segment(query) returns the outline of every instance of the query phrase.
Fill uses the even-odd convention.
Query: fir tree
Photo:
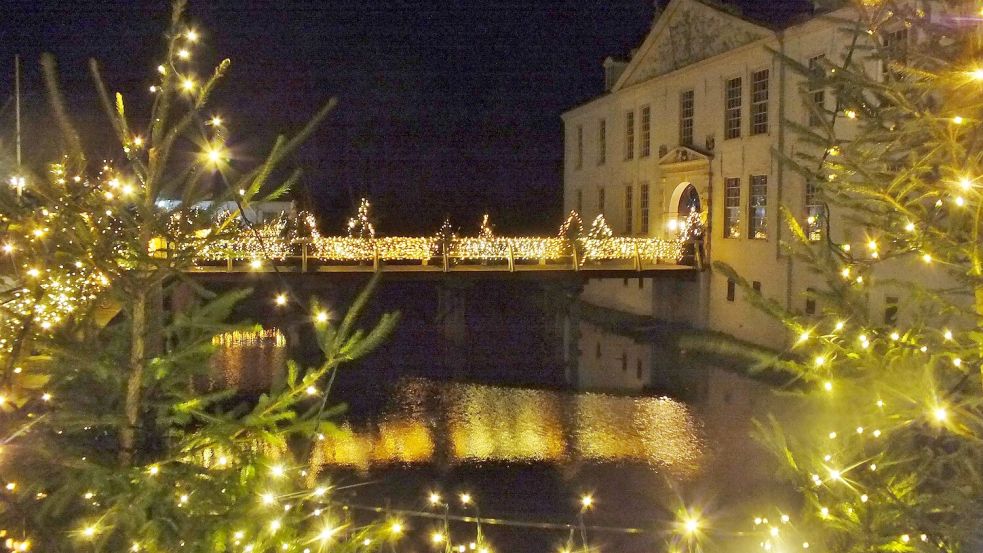
[[[308,311],[324,360],[311,368],[290,363],[285,380],[254,401],[240,401],[232,389],[206,393],[195,383],[208,373],[215,335],[241,327],[224,322],[246,290],[215,297],[184,277],[205,250],[250,234],[257,258],[271,258],[261,232],[244,217],[250,202],[279,198],[298,178],[296,171],[280,181],[275,177],[287,158],[315,129],[335,104],[329,101],[296,136],[278,138],[262,163],[250,168],[230,160],[224,143],[229,133],[220,118],[206,118],[208,98],[231,64],[224,59],[207,79],[194,76],[194,49],[201,36],[185,22],[184,1],[175,2],[145,126],[130,119],[122,94],[111,95],[95,61],[90,69],[119,145],[121,162],[96,166],[88,156],[90,144],[75,131],[60,90],[53,60],[43,60],[51,101],[67,155],[50,169],[50,179],[31,179],[21,199],[11,190],[0,191],[4,250],[13,283],[4,293],[0,366],[3,392],[0,524],[8,549],[19,551],[326,551],[392,537],[382,526],[348,527],[332,507],[330,489],[309,462],[318,437],[329,431],[327,395],[338,367],[365,354],[384,339],[397,317],[386,314],[366,332],[357,327],[370,290],[362,293],[341,321],[333,321],[315,304]],[[163,312],[163,299],[178,286],[192,287],[199,300],[178,312]],[[231,201],[238,207],[225,215],[218,211]]]
[[[761,548],[771,551],[978,551],[983,542],[983,388],[981,358],[983,347],[983,164],[983,55],[978,2],[903,2],[858,0],[852,4],[855,16],[841,20],[843,53],[811,68],[791,59],[783,60],[803,76],[803,92],[824,89],[835,95],[835,105],[825,109],[806,99],[820,125],[807,127],[788,122],[799,134],[799,156],[786,160],[828,204],[822,215],[810,214],[804,229],[797,209],[784,212],[795,241],[787,246],[796,260],[813,270],[814,291],[809,293],[822,315],[787,312],[782,305],[757,295],[731,268],[718,265],[717,269],[743,283],[751,299],[784,322],[792,337],[789,351],[777,366],[793,376],[787,389],[800,391],[802,422],[797,425],[775,420],[761,425],[761,436],[778,454],[805,501],[756,518]],[[886,295],[898,298],[897,305],[880,302]]]

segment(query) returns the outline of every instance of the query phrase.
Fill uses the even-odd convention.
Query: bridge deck
[[[309,264],[305,267],[298,263],[278,263],[265,263],[257,268],[245,263],[235,263],[231,265],[198,265],[187,272],[194,273],[268,273],[276,272],[291,273],[403,273],[437,274],[452,273],[546,273],[553,272],[576,273],[617,273],[626,276],[638,276],[642,274],[688,271],[695,270],[693,266],[677,264],[644,264],[637,266],[633,263],[605,263],[587,264],[577,267],[553,263],[541,264],[527,264],[517,263],[510,267],[501,263],[485,264],[469,263],[451,264],[447,266],[427,264],[404,264],[380,263],[376,266],[372,262],[361,264]]]
[[[604,273],[616,276],[629,276],[691,270],[700,266],[702,248],[696,244],[648,238],[621,237],[572,241],[558,238],[457,238],[443,242],[417,237],[372,238],[367,239],[323,237],[313,240],[267,241],[258,248],[227,247],[211,251],[188,272],[197,273],[255,273],[272,272],[295,273],[396,273],[419,274],[468,273]],[[259,256],[258,251],[270,252]]]

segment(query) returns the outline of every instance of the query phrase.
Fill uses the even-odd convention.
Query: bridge
[[[234,238],[209,241],[189,273],[237,273],[260,272],[311,273],[409,273],[426,274],[459,273],[537,273],[548,272],[589,273],[595,276],[636,276],[692,270],[702,264],[701,249],[697,243],[645,237],[566,238],[552,237],[353,237],[325,237],[317,235],[309,238],[295,239],[257,233]]]

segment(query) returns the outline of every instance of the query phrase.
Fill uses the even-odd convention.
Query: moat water
[[[481,529],[494,551],[539,553],[558,551],[571,542],[579,552],[583,547],[579,527],[580,497],[590,495],[595,503],[584,519],[590,551],[635,553],[662,550],[676,511],[683,506],[700,509],[723,523],[737,523],[757,496],[766,496],[769,458],[750,439],[752,412],[770,397],[767,390],[722,368],[703,369],[694,374],[665,375],[672,367],[644,367],[650,385],[628,393],[598,393],[578,389],[577,352],[592,350],[603,332],[592,328],[590,349],[577,342],[577,325],[570,326],[539,283],[486,281],[455,292],[467,305],[448,320],[446,292],[438,284],[422,282],[384,282],[374,297],[365,322],[388,310],[399,310],[403,317],[391,340],[367,358],[342,369],[330,395],[345,410],[334,419],[338,430],[326,435],[315,455],[358,521],[377,516],[360,508],[430,511],[428,496],[434,491],[451,500],[451,515],[476,515],[476,511],[453,500],[466,491],[473,497],[482,518],[549,524],[550,528],[525,528],[485,523]],[[255,393],[280,376],[286,358],[314,361],[317,357],[289,312],[268,308],[276,284],[261,283],[242,312],[269,329],[281,328],[299,344],[273,338],[223,347],[216,358],[215,380]],[[436,551],[428,539],[440,521],[406,517],[407,534],[394,551]],[[316,294],[341,314],[357,286],[341,283]],[[474,523],[452,523],[452,543],[468,546],[476,539]],[[611,335],[611,344],[624,344],[624,338]],[[561,525],[579,526],[574,533]],[[610,371],[624,370],[616,362]]]

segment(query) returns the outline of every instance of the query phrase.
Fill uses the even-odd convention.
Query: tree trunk
[[[147,328],[147,294],[145,290],[140,290],[135,293],[132,312],[131,347],[129,362],[129,374],[127,383],[124,408],[125,420],[120,433],[120,463],[125,467],[132,465],[136,444],[136,432],[139,425],[139,418],[141,401],[142,383],[146,357],[145,353]]]

